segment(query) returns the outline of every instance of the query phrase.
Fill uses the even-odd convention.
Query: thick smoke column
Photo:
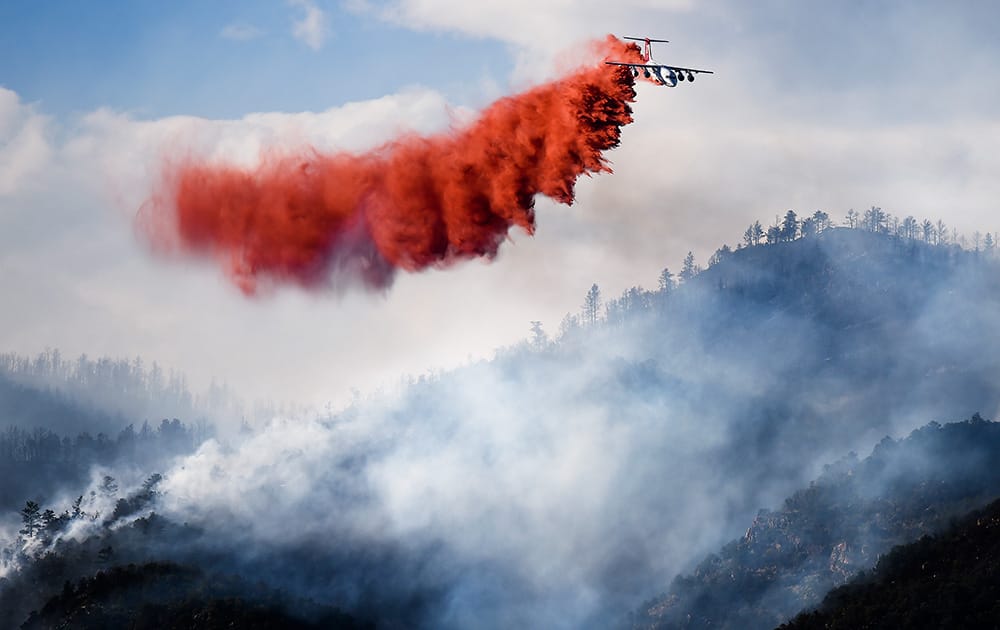
[[[164,170],[163,191],[146,204],[140,214],[143,228],[154,244],[214,257],[243,291],[252,295],[262,279],[322,288],[336,274],[358,279],[371,289],[388,287],[396,269],[415,271],[473,257],[494,257],[512,225],[533,233],[535,196],[540,193],[567,205],[573,202],[575,181],[581,174],[611,171],[601,153],[618,145],[622,126],[632,121],[630,103],[635,97],[633,77],[627,69],[603,64],[605,58],[642,62],[638,49],[611,36],[595,44],[600,62],[565,77],[493,103],[467,127],[428,137],[405,135],[369,152],[268,156],[253,170],[205,162],[196,158],[169,162]]]

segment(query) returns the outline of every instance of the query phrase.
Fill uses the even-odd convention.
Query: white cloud
[[[258,38],[263,35],[263,31],[255,26],[245,23],[237,22],[226,25],[220,32],[221,38],[237,41],[247,41]]]
[[[36,112],[34,107],[22,104],[17,94],[10,90],[0,87],[0,196],[11,195],[28,184],[31,178],[43,165],[50,155],[50,147],[47,139],[49,123],[48,118]]]
[[[481,37],[488,37],[529,48],[555,41],[557,48],[577,40],[603,34],[601,29],[610,29],[622,23],[643,21],[648,29],[651,18],[689,10],[693,3],[689,0],[623,0],[612,5],[602,0],[512,0],[508,2],[463,2],[452,0],[396,0],[380,11],[383,16],[410,28],[449,30]],[[371,5],[354,5],[358,8],[371,8]]]
[[[327,16],[323,10],[318,7],[314,0],[288,0],[289,5],[302,11],[302,16],[293,21],[293,35],[298,39],[314,50],[319,50],[323,45],[328,34]]]
[[[459,0],[394,0],[380,6],[365,0],[354,0],[347,5],[350,10],[372,13],[389,22],[408,29],[452,32],[479,38],[488,38],[509,44],[516,58],[514,78],[517,82],[534,81],[551,77],[553,59],[575,45],[608,34],[666,37],[669,33],[649,32],[652,24],[675,24],[677,17],[689,11],[694,3],[690,0],[624,0],[614,3],[597,0],[512,0],[508,2],[466,2]]]

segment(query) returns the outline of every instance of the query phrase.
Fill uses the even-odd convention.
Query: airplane
[[[634,77],[638,77],[641,68],[646,79],[654,79],[658,84],[669,87],[675,87],[679,81],[685,81],[694,82],[696,74],[714,74],[714,71],[660,64],[652,60],[651,53],[651,46],[652,42],[667,43],[667,40],[631,37],[624,37],[624,39],[643,42],[642,56],[644,63],[637,63],[606,61],[608,65],[622,66],[629,67]]]

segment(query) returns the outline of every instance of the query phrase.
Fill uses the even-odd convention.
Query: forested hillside
[[[45,630],[55,628],[73,628],[77,630],[107,630],[117,628],[136,630],[225,630],[235,628],[251,630],[358,630],[374,628],[332,608],[319,606],[311,602],[294,600],[282,594],[234,577],[205,575],[200,569],[168,563],[152,563],[139,566],[131,564],[100,571],[93,577],[80,580],[77,584],[66,582],[61,592],[47,601],[40,611],[33,612],[22,626],[25,630]]]
[[[881,559],[872,571],[863,573],[827,595],[818,610],[801,614],[779,628],[783,630],[852,630],[856,628],[886,629],[995,628],[1000,615],[1000,502],[994,502],[980,510],[973,511],[941,532],[893,550]]]
[[[184,377],[175,373],[167,375],[155,364],[147,371],[140,358],[133,361],[83,358],[66,362],[57,350],[47,350],[32,358],[9,353],[0,355],[0,474],[4,480],[0,487],[0,528],[11,521],[5,516],[28,501],[46,503],[62,495],[77,493],[89,484],[96,468],[107,470],[141,466],[150,471],[163,470],[174,456],[188,454],[215,433],[215,421],[233,423],[229,414],[240,410],[240,404],[224,387],[214,386],[204,396],[193,396],[186,387]],[[182,420],[169,412],[181,412]]]
[[[859,461],[854,454],[830,466],[820,478],[785,500],[779,510],[761,510],[743,535],[702,561],[693,572],[676,578],[667,592],[644,605],[631,622],[634,628],[726,628],[737,629],[772,628],[805,607],[817,604],[826,592],[870,567],[892,547],[944,529],[953,519],[1000,496],[1000,423],[988,422],[976,415],[969,421],[942,426],[932,422],[901,441],[882,439],[869,457]]]
[[[41,388],[18,381],[10,375],[0,371],[0,425],[27,431],[38,429],[71,433],[86,431],[93,433],[118,431],[124,426],[123,419],[119,414],[95,409],[75,403],[67,396],[57,391]]]
[[[423,628],[510,627],[601,628],[612,626],[679,576],[691,573],[722,581],[725,563],[695,572],[704,557],[752,526],[748,539],[726,552],[732,562],[750,561],[740,579],[751,592],[748,615],[782,621],[765,595],[817,598],[858,563],[873,561],[876,548],[930,530],[938,521],[919,511],[933,503],[942,515],[988,496],[994,486],[978,467],[941,470],[892,456],[920,446],[953,458],[949,439],[967,429],[927,427],[900,444],[886,441],[866,463],[847,463],[798,495],[823,468],[852,451],[867,452],[884,437],[900,438],[933,420],[943,423],[1000,408],[1000,270],[991,248],[974,251],[886,230],[886,219],[867,212],[863,229],[835,229],[822,221],[776,234],[774,243],[751,240],[738,250],[722,248],[702,272],[689,256],[677,280],[665,269],[658,290],[633,289],[606,301],[596,284],[553,341],[536,322],[529,342],[463,368],[417,381],[397,395],[374,397],[330,416],[281,418],[231,443],[211,439],[167,469],[131,470],[116,496],[102,498],[100,474],[90,482],[99,519],[73,518],[72,495],[63,503],[36,502],[39,510],[69,515],[42,545],[26,534],[12,548],[6,593],[33,593],[17,600],[37,610],[69,580],[75,584],[104,567],[170,560],[211,573],[259,576],[268,585],[391,627]],[[799,587],[754,572],[763,567],[815,578]],[[993,424],[975,421],[973,432],[984,432],[966,448],[990,448]],[[864,519],[888,511],[877,530],[865,529]],[[793,502],[779,512],[759,514],[760,507],[781,505],[786,496]],[[162,472],[147,503],[141,486]]]
[[[76,492],[87,484],[94,469],[134,468],[139,467],[149,470],[163,470],[174,457],[189,454],[209,436],[205,428],[188,427],[176,419],[163,419],[155,428],[145,423],[137,431],[131,423],[111,438],[103,432],[93,435],[85,431],[73,436],[59,434],[39,428],[28,431],[10,427],[0,433],[0,473],[4,481],[0,486],[0,510],[7,511],[15,509],[27,500],[44,503],[62,494]],[[0,516],[0,523],[9,520]]]
[[[48,349],[32,357],[9,353],[0,354],[0,425],[13,425],[24,429],[39,428],[69,433],[85,430],[92,432],[117,432],[130,423],[154,422],[161,418],[178,418],[189,424],[204,422],[211,417],[216,423],[251,413],[227,386],[214,383],[203,393],[192,393],[183,374],[172,370],[166,371],[154,361],[148,369],[140,356],[130,359],[103,357],[95,359],[82,355],[74,360],[68,360],[56,349]]]

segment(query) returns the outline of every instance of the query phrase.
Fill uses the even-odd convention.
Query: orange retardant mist
[[[513,225],[530,234],[534,231],[534,197],[540,193],[566,205],[574,201],[574,185],[579,175],[611,171],[602,153],[619,145],[621,128],[632,121],[629,103],[635,99],[634,78],[628,69],[603,64],[605,58],[643,62],[638,48],[612,37],[594,44],[600,61],[559,79],[492,103],[469,125],[433,136],[403,135],[367,153],[321,153],[310,149],[298,155],[267,155],[251,170],[194,159],[166,160],[161,189],[140,210],[139,228],[157,249],[207,256],[219,262],[230,279],[248,296],[271,284],[292,284],[315,289],[329,288],[344,281],[382,290],[390,285],[397,269],[411,272],[471,258],[493,258]]]

